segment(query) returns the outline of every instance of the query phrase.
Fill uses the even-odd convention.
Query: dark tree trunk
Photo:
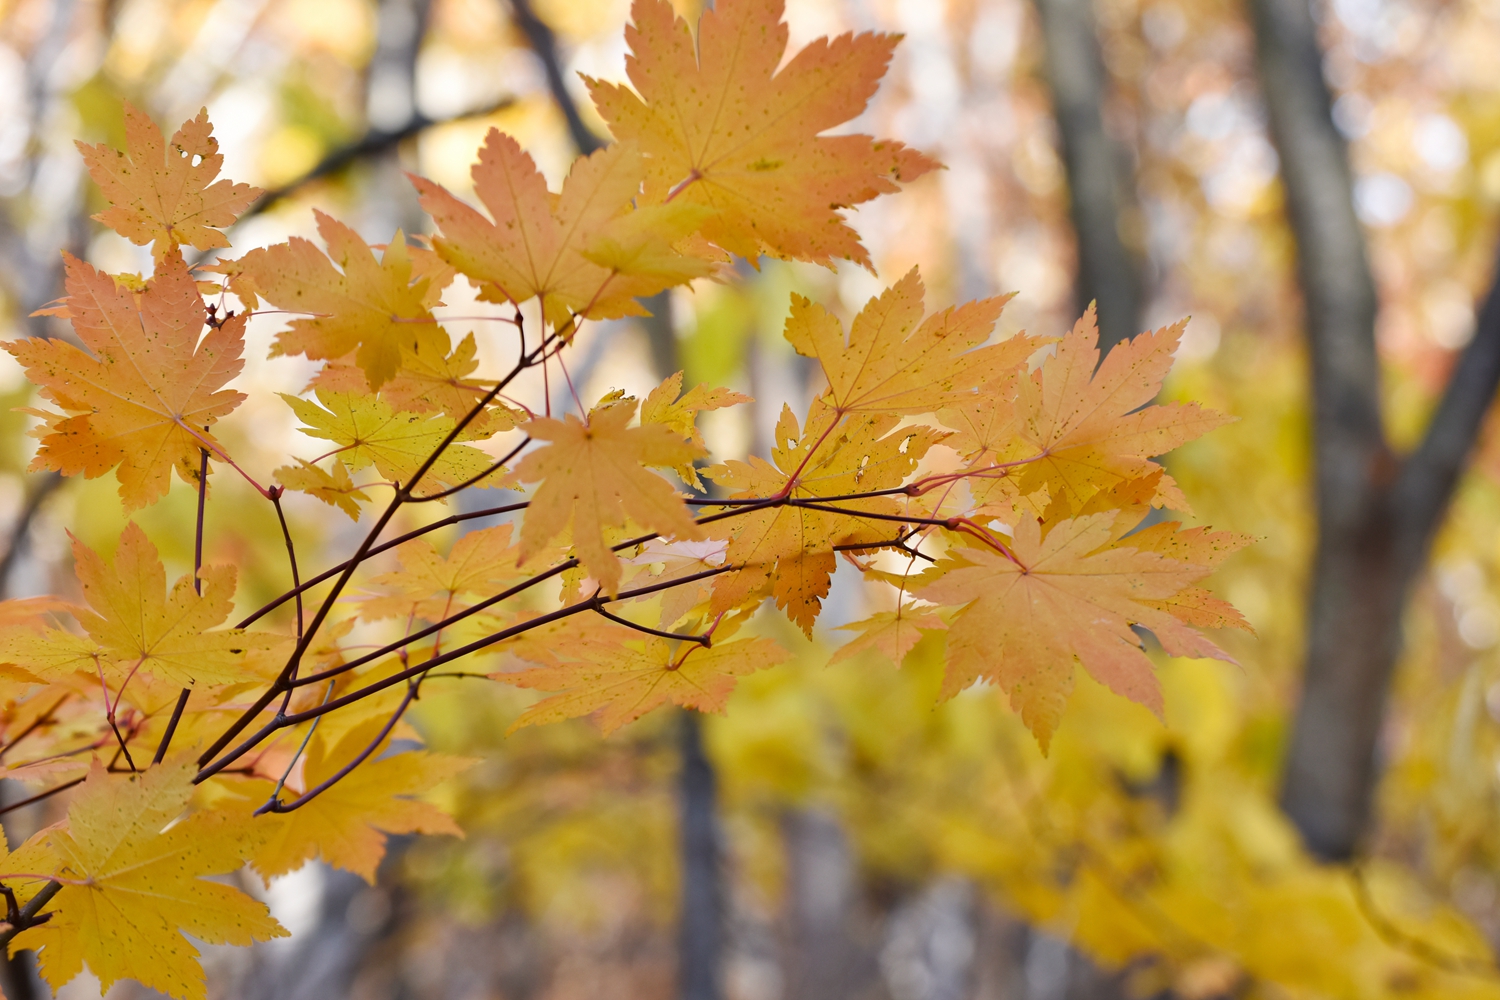
[[[700,719],[696,712],[684,711],[679,714],[681,768],[679,778],[679,847],[681,863],[680,914],[678,932],[678,997],[682,1000],[718,1000],[722,997],[721,972],[724,932],[724,905],[721,871],[722,857],[716,813],[717,794],[715,770],[704,752]]]
[[[1077,251],[1077,289],[1079,311],[1091,301],[1097,301],[1101,351],[1138,333],[1142,298],[1139,260],[1121,237],[1122,211],[1133,203],[1133,182],[1124,152],[1106,130],[1104,108],[1108,87],[1091,0],[1035,0],[1044,38],[1047,80],[1059,129]]]
[[[1296,244],[1311,361],[1318,535],[1308,594],[1309,613],[1303,686],[1285,766],[1281,802],[1312,852],[1326,859],[1347,859],[1357,851],[1368,826],[1378,769],[1376,750],[1393,669],[1400,649],[1402,608],[1462,469],[1500,375],[1500,306],[1494,290],[1419,450],[1403,462],[1392,453],[1382,428],[1375,330],[1377,295],[1354,205],[1352,177],[1344,141],[1332,122],[1330,92],[1322,74],[1322,55],[1307,0],[1251,0],[1258,63]]]

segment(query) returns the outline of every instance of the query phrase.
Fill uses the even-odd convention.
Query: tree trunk
[[[1123,152],[1107,131],[1104,118],[1107,79],[1090,0],[1035,0],[1043,32],[1046,55],[1046,74],[1059,129],[1077,251],[1077,289],[1079,312],[1091,301],[1097,301],[1100,352],[1139,332],[1142,297],[1139,261],[1121,237],[1122,210],[1133,202],[1133,183]]]
[[[1296,244],[1311,360],[1318,534],[1308,594],[1309,611],[1304,678],[1283,777],[1281,803],[1314,854],[1333,861],[1354,856],[1368,827],[1378,767],[1376,750],[1393,669],[1400,649],[1402,607],[1458,479],[1500,375],[1500,303],[1492,289],[1474,338],[1461,358],[1423,443],[1405,463],[1392,454],[1382,427],[1375,331],[1377,295],[1353,201],[1353,184],[1345,144],[1332,121],[1330,92],[1322,74],[1322,57],[1307,0],[1250,0],[1258,63]]]
[[[716,813],[716,774],[703,749],[700,717],[693,711],[679,712],[681,769],[679,779],[679,846],[681,862],[680,914],[678,932],[678,997],[682,1000],[718,1000],[722,997],[721,972],[724,932],[724,905],[721,872],[722,857]]]

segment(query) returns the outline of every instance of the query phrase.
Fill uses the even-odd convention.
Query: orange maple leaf
[[[1050,340],[1017,335],[992,346],[984,346],[1009,296],[985,299],[941,311],[923,320],[924,285],[915,267],[896,284],[868,302],[854,320],[847,339],[840,321],[822,306],[794,293],[784,336],[800,354],[819,360],[829,383],[826,399],[841,412],[927,413],[970,394],[975,387],[995,381],[1019,366]]]
[[[169,148],[158,125],[127,102],[124,106],[127,152],[107,146],[77,143],[92,177],[113,206],[93,217],[138,245],[153,244],[153,254],[160,260],[175,246],[186,243],[202,251],[230,246],[220,229],[229,226],[263,192],[251,185],[223,180],[215,181],[223,161],[204,108],[173,135]]]
[[[726,562],[741,568],[716,579],[711,609],[715,615],[769,594],[809,636],[836,565],[835,545],[893,539],[902,525],[879,518],[901,514],[903,505],[891,497],[877,496],[837,502],[832,510],[789,505],[751,512],[711,525],[711,536],[728,539]],[[730,491],[729,499],[746,500],[784,496],[792,500],[816,502],[825,497],[872,492],[900,485],[942,433],[920,426],[897,428],[899,418],[889,415],[860,416],[839,425],[839,414],[816,400],[803,430],[789,408],[784,408],[777,426],[774,465],[756,456],[711,467],[704,474]]]
[[[1075,512],[1094,493],[1129,480],[1146,478],[1161,467],[1150,460],[1233,420],[1193,402],[1150,405],[1170,368],[1186,321],[1143,334],[1115,346],[1100,365],[1094,307],[1090,308],[1031,377],[1020,379],[1015,426],[1025,449],[1037,457],[1018,476],[1019,489],[1025,494],[1046,484],[1054,501],[1062,500]],[[1187,512],[1187,501],[1170,477],[1162,475],[1155,503]]]
[[[701,17],[696,45],[686,21],[676,18],[668,0],[635,0],[626,34],[631,52],[625,66],[636,91],[585,77],[597,107],[618,140],[636,142],[646,158],[645,195],[649,203],[685,202],[707,206],[712,212],[700,232],[719,247],[753,261],[762,254],[826,264],[839,257],[870,267],[869,255],[837,210],[868,201],[939,166],[934,160],[899,143],[857,135],[820,135],[860,115],[884,75],[898,36],[868,33],[815,41],[781,66],[788,39],[783,0],[724,0]]]
[[[530,707],[519,716],[509,730],[592,714],[605,736],[668,702],[705,712],[722,712],[740,676],[784,662],[791,655],[771,640],[763,638],[736,639],[706,648],[696,643],[676,644],[609,623],[571,627],[557,636],[552,651],[563,662],[517,671],[492,674],[495,679],[520,687],[559,692]]]
[[[116,285],[111,276],[65,254],[67,307],[77,333],[88,353],[60,340],[27,339],[2,345],[27,368],[27,377],[66,413],[40,413],[48,422],[37,432],[43,442],[31,467],[94,478],[116,468],[120,497],[128,511],[150,504],[167,492],[174,465],[183,481],[198,482],[201,447],[225,455],[207,429],[247,397],[223,388],[242,368],[244,316],[231,317],[199,340],[206,316],[199,292],[179,254],[173,251],[160,261],[157,271],[139,295]]]
[[[536,418],[520,428],[534,439],[552,442],[527,455],[515,469],[514,478],[522,482],[540,482],[528,506],[521,533],[520,559],[529,561],[572,522],[573,549],[583,566],[609,595],[616,592],[622,571],[620,561],[605,541],[604,528],[625,525],[627,517],[647,529],[666,536],[685,539],[702,538],[702,532],[689,515],[681,499],[666,480],[645,467],[673,468],[700,456],[704,451],[662,423],[627,427],[636,410],[636,401],[626,398],[593,408],[585,422],[569,414],[564,420]]]
[[[360,616],[367,621],[397,616],[421,618],[434,623],[469,606],[463,596],[491,597],[527,575],[518,565],[518,551],[512,540],[512,525],[502,524],[466,533],[458,540],[445,559],[426,539],[416,539],[402,544],[397,549],[401,570],[377,575],[372,582],[397,592],[362,599]]]
[[[1216,569],[1227,557],[1252,543],[1252,536],[1238,532],[1213,531],[1205,527],[1182,528],[1180,522],[1165,521],[1138,530],[1115,544],[1155,553],[1185,562]],[[1198,628],[1234,627],[1254,634],[1254,630],[1237,608],[1203,588],[1191,587],[1165,600],[1148,602],[1173,615],[1186,624]]]
[[[1061,717],[1073,685],[1075,661],[1113,691],[1162,714],[1162,689],[1131,625],[1149,627],[1171,655],[1230,657],[1156,603],[1173,598],[1210,573],[1210,567],[1132,548],[1128,538],[1109,548],[1118,515],[1117,511],[1058,522],[1044,537],[1034,519],[1020,519],[1008,552],[978,544],[955,551],[939,563],[914,595],[941,605],[963,605],[949,628],[943,695],[950,697],[981,678],[997,682],[1045,750]]]
[[[429,349],[446,356],[450,346],[446,333],[436,324],[430,308],[440,305],[443,286],[453,273],[415,267],[412,253],[399,230],[377,262],[372,249],[354,230],[315,209],[318,230],[329,248],[327,256],[308,240],[294,236],[286,243],[252,250],[239,259],[214,266],[230,276],[230,289],[249,297],[261,296],[279,308],[316,314],[290,321],[290,329],[278,332],[271,356],[299,354],[318,360],[336,359],[352,352],[372,388],[378,388],[397,373],[404,350]]]
[[[709,273],[709,263],[673,252],[670,245],[690,234],[704,212],[689,204],[631,211],[641,185],[641,162],[633,147],[619,144],[575,161],[559,195],[553,195],[531,157],[509,136],[491,129],[472,172],[476,193],[491,214],[493,222],[431,181],[412,176],[423,208],[432,216],[442,234],[433,241],[439,255],[480,286],[482,300],[519,304],[540,297],[546,321],[556,329],[565,327],[573,313],[590,319],[646,314],[636,299]]]
[[[898,666],[927,632],[946,630],[947,626],[938,615],[908,602],[896,611],[875,613],[863,620],[839,626],[840,630],[852,631],[860,633],[835,651],[829,659],[830,666],[865,652],[873,652]]]

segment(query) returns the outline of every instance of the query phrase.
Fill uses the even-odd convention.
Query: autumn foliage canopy
[[[1201,630],[1247,625],[1200,582],[1247,538],[1165,520],[1137,530],[1153,507],[1185,511],[1189,501],[1153,459],[1227,420],[1194,404],[1153,404],[1181,336],[1181,324],[1141,335],[1100,358],[1092,312],[1063,336],[994,336],[1003,298],[931,310],[917,270],[898,278],[847,323],[818,303],[794,296],[784,337],[821,367],[827,386],[805,413],[781,412],[770,454],[723,460],[709,454],[696,417],[747,397],[673,376],[644,397],[577,398],[567,364],[596,321],[643,314],[642,298],[700,280],[734,280],[734,258],[872,264],[842,213],[940,166],[897,142],[827,132],[862,113],[898,41],[871,33],[818,41],[787,58],[780,0],[725,0],[692,32],[664,0],[635,0],[626,85],[587,81],[614,144],[576,162],[556,192],[513,138],[491,130],[472,170],[477,205],[423,178],[411,177],[435,232],[372,247],[336,218],[317,216],[323,247],[299,238],[195,268],[198,252],[230,248],[226,232],[260,192],[217,177],[221,159],[205,112],[171,136],[127,105],[125,149],[79,147],[110,207],[96,218],[154,255],[151,277],[109,274],[69,257],[64,302],[78,342],[34,339],[4,344],[42,391],[34,469],[116,480],[127,513],[161,501],[174,473],[210,501],[210,476],[240,476],[280,512],[293,493],[310,495],[357,520],[360,541],[333,567],[298,565],[296,538],[282,518],[290,587],[271,603],[233,623],[236,567],[210,564],[169,584],[157,546],[132,522],[110,556],[74,541],[79,602],[41,597],[0,604],[0,690],[6,710],[6,775],[71,797],[66,817],[0,858],[11,949],[36,949],[44,977],[58,987],[88,967],[105,987],[126,977],[181,999],[205,997],[204,976],[191,941],[243,944],[284,934],[261,902],[213,877],[247,866],[267,880],[317,858],[373,880],[387,834],[460,832],[423,794],[470,762],[416,748],[402,716],[428,683],[501,683],[540,692],[516,727],[590,715],[606,734],[664,705],[722,712],[740,677],[789,657],[754,621],[768,602],[810,635],[840,560],[897,595],[892,608],[856,624],[838,658],[871,649],[898,664],[925,633],[947,632],[946,698],[982,680],[1000,689],[1045,749],[1059,724],[1079,667],[1121,696],[1163,711],[1143,629],[1171,655],[1228,658]],[[277,469],[242,468],[214,431],[235,416],[247,318],[260,310],[284,320],[272,352],[321,362],[312,383],[283,393],[309,441]],[[465,509],[393,538],[398,512],[482,486],[520,490],[523,500],[499,508]],[[461,277],[493,308],[461,334],[433,317],[445,290]],[[447,523],[500,515],[503,523],[465,534],[444,554],[425,537]],[[519,376],[539,368],[568,403],[517,393]],[[484,371],[477,346],[488,339],[515,362]],[[381,643],[349,643],[356,625]]]

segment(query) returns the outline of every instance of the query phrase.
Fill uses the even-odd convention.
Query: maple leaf
[[[1114,544],[1156,553],[1183,562],[1217,568],[1226,558],[1253,542],[1252,536],[1235,532],[1213,531],[1205,527],[1182,528],[1180,522],[1164,521],[1135,531]],[[1239,611],[1226,601],[1201,588],[1193,587],[1184,590],[1170,598],[1149,603],[1166,611],[1186,624],[1198,628],[1235,627],[1254,635],[1254,630]]]
[[[520,428],[533,439],[551,442],[525,456],[512,475],[520,482],[540,482],[528,506],[521,533],[520,559],[529,560],[571,523],[573,550],[582,564],[608,595],[617,592],[622,566],[603,535],[606,528],[625,525],[627,517],[652,532],[681,539],[701,539],[702,533],[669,483],[645,467],[675,468],[702,455],[704,450],[662,423],[627,427],[636,410],[636,401],[630,398],[608,402],[591,410],[585,422],[570,414],[563,420],[538,417]]]
[[[924,285],[915,267],[896,284],[868,302],[853,321],[847,340],[841,322],[826,309],[795,293],[784,334],[799,354],[818,359],[828,380],[827,400],[841,412],[916,414],[930,412],[970,393],[977,386],[995,381],[1024,363],[1030,355],[1052,340],[1018,335],[994,345],[984,346],[1009,296],[985,299],[941,311],[923,320]]]
[[[386,834],[449,834],[462,837],[463,832],[446,812],[420,798],[435,786],[476,763],[471,759],[416,750],[382,755],[390,741],[388,736],[362,764],[305,804],[292,811],[257,818],[269,827],[264,844],[255,850],[251,862],[266,881],[300,867],[306,861],[318,856],[333,866],[358,874],[372,885],[385,850]],[[385,722],[377,716],[357,724],[334,741],[317,734],[310,743],[303,769],[303,787],[312,789],[331,777],[374,742]]]
[[[943,631],[947,626],[938,615],[909,603],[894,612],[878,612],[861,621],[838,626],[840,630],[854,631],[860,634],[835,651],[829,660],[830,666],[867,651],[873,651],[898,667],[927,631]]]
[[[347,468],[343,462],[335,462],[331,469],[327,470],[301,459],[297,459],[297,466],[281,466],[274,471],[275,479],[285,488],[307,493],[330,505],[342,510],[352,519],[357,521],[360,515],[359,501],[369,501],[369,496],[354,484]]]
[[[117,286],[110,276],[65,253],[67,301],[75,330],[87,351],[59,339],[31,338],[2,345],[25,367],[28,379],[42,387],[42,395],[64,409],[64,414],[42,412],[41,446],[30,467],[95,478],[115,468],[121,500],[128,512],[153,502],[167,493],[173,467],[184,481],[197,483],[202,447],[224,454],[207,429],[247,397],[222,387],[242,370],[244,316],[232,317],[199,340],[206,316],[200,296],[179,254],[171,253],[159,261],[157,272],[139,295]]]
[[[446,333],[436,324],[430,309],[441,304],[441,289],[452,274],[414,268],[412,251],[399,230],[377,262],[372,249],[354,230],[315,209],[318,230],[329,248],[327,256],[308,240],[293,236],[287,243],[251,250],[239,259],[214,266],[231,277],[231,289],[239,293],[248,280],[250,294],[261,296],[278,308],[317,314],[291,321],[289,329],[278,332],[271,356],[298,354],[321,360],[335,359],[351,353],[375,390],[397,373],[404,349],[429,349],[446,356],[450,346]]]
[[[1130,625],[1142,625],[1152,630],[1170,654],[1231,658],[1153,603],[1172,598],[1211,572],[1207,567],[1128,547],[1128,539],[1110,549],[1117,511],[1059,522],[1042,538],[1039,525],[1029,517],[1018,522],[1009,553],[976,545],[953,552],[931,571],[932,578],[914,591],[915,596],[943,605],[963,605],[949,626],[944,697],[950,697],[982,677],[998,684],[1046,750],[1073,685],[1075,661],[1114,692],[1146,706],[1160,717],[1163,707],[1159,682]]]
[[[868,253],[837,211],[898,190],[897,181],[910,181],[939,166],[934,160],[895,141],[876,141],[865,135],[819,135],[860,115],[879,84],[898,39],[893,35],[863,34],[816,40],[782,66],[788,38],[783,0],[725,0],[701,17],[696,45],[686,21],[677,19],[668,0],[635,0],[626,35],[630,50],[625,67],[635,90],[585,77],[596,106],[618,140],[637,143],[646,160],[645,197],[649,203],[698,203],[713,211],[700,230],[713,244],[754,262],[761,254],[827,264],[840,257],[871,267]]]
[[[72,613],[86,631],[86,637],[52,627],[11,626],[0,628],[0,658],[44,679],[62,679],[79,670],[104,677],[109,683],[121,683],[135,673],[164,679],[177,688],[205,684],[229,684],[251,679],[246,670],[246,651],[273,646],[282,639],[269,633],[218,628],[232,612],[236,575],[234,566],[205,566],[200,573],[204,594],[196,594],[191,576],[183,576],[167,591],[165,571],[157,550],[138,525],[127,523],[112,564],[76,538],[72,541],[75,570],[89,608],[75,608]]]
[[[564,662],[492,675],[495,679],[518,687],[559,692],[526,709],[511,726],[511,730],[592,714],[605,736],[667,703],[706,712],[722,712],[740,676],[784,662],[791,655],[774,642],[763,638],[737,639],[705,648],[697,643],[675,644],[612,624],[598,623],[570,628],[552,641],[552,651]]]
[[[458,540],[445,559],[427,540],[417,539],[402,544],[396,550],[401,566],[400,571],[376,575],[374,583],[395,589],[399,593],[366,598],[361,603],[361,618],[376,620],[395,616],[416,617],[435,622],[467,607],[461,595],[489,597],[524,578],[525,574],[519,567],[518,550],[512,541],[512,525],[502,524],[466,533]]]
[[[418,413],[443,412],[457,421],[470,413],[494,384],[477,381],[469,377],[478,367],[476,343],[473,334],[469,332],[451,353],[444,355],[433,343],[419,342],[414,350],[403,346],[401,368],[393,379],[382,386],[381,395],[398,411]],[[477,414],[466,427],[465,436],[472,439],[484,438],[513,428],[518,421],[517,414],[500,405],[494,405]]]
[[[1020,379],[1016,431],[1037,457],[1019,475],[1019,488],[1025,493],[1046,484],[1054,501],[1061,499],[1075,511],[1094,493],[1128,480],[1144,478],[1160,467],[1150,460],[1234,419],[1199,406],[1196,402],[1150,405],[1169,370],[1186,321],[1116,344],[1100,365],[1093,305],[1030,378]],[[1170,477],[1161,477],[1156,503],[1186,512],[1188,503]]]
[[[405,483],[452,430],[456,422],[445,416],[396,412],[380,398],[319,390],[316,394],[322,406],[289,394],[280,394],[304,424],[302,431],[312,437],[331,441],[339,445],[337,456],[350,470],[357,471],[373,465],[386,480]],[[445,484],[456,484],[481,475],[493,464],[485,453],[467,444],[451,443],[413,491],[418,496],[441,492]],[[328,489],[327,483],[318,483],[319,488]]]
[[[752,397],[724,388],[711,389],[703,383],[680,395],[684,372],[679,371],[651,390],[640,406],[640,424],[660,424],[670,428],[706,453],[706,444],[696,425],[697,413],[753,401]],[[702,491],[702,483],[691,461],[686,461],[672,468],[684,481]]]
[[[183,758],[137,774],[111,775],[97,760],[69,807],[67,823],[45,830],[13,855],[8,863],[21,871],[54,872],[63,883],[51,906],[51,920],[18,933],[12,947],[37,949],[43,976],[56,988],[70,981],[87,965],[105,990],[125,977],[184,1000],[203,1000],[207,993],[197,950],[184,934],[209,944],[245,944],[287,935],[263,904],[229,885],[205,879],[237,870],[254,834],[235,827],[221,814],[199,812],[162,831],[181,815],[191,796],[196,765]]]
[[[809,635],[828,590],[836,560],[833,545],[893,539],[900,525],[877,518],[901,514],[902,504],[887,496],[837,501],[835,511],[789,505],[752,512],[716,523],[709,529],[714,537],[728,539],[726,562],[742,568],[716,579],[711,611],[718,614],[770,592],[778,605]],[[815,502],[821,498],[881,490],[899,485],[943,434],[922,426],[898,428],[899,418],[884,414],[861,416],[838,425],[839,414],[816,400],[803,430],[785,406],[777,426],[772,465],[757,456],[712,467],[704,473],[731,493],[729,499],[741,500],[779,497]]]
[[[127,152],[104,145],[77,144],[92,177],[113,206],[93,217],[139,246],[153,243],[153,253],[159,260],[180,243],[204,250],[229,247],[230,243],[220,229],[227,227],[263,192],[258,188],[225,180],[214,181],[223,165],[217,142],[212,136],[206,109],[182,125],[167,145],[157,124],[126,101],[124,111]]]
[[[546,321],[555,329],[564,328],[573,315],[602,319],[646,313],[635,300],[709,272],[710,264],[673,252],[671,244],[690,234],[703,212],[690,204],[631,211],[641,183],[640,159],[633,147],[621,143],[576,160],[558,196],[551,193],[531,157],[509,136],[492,128],[471,171],[477,196],[489,211],[492,221],[431,181],[412,176],[423,206],[442,232],[433,242],[438,254],[481,287],[481,299],[518,304],[540,297]]]

